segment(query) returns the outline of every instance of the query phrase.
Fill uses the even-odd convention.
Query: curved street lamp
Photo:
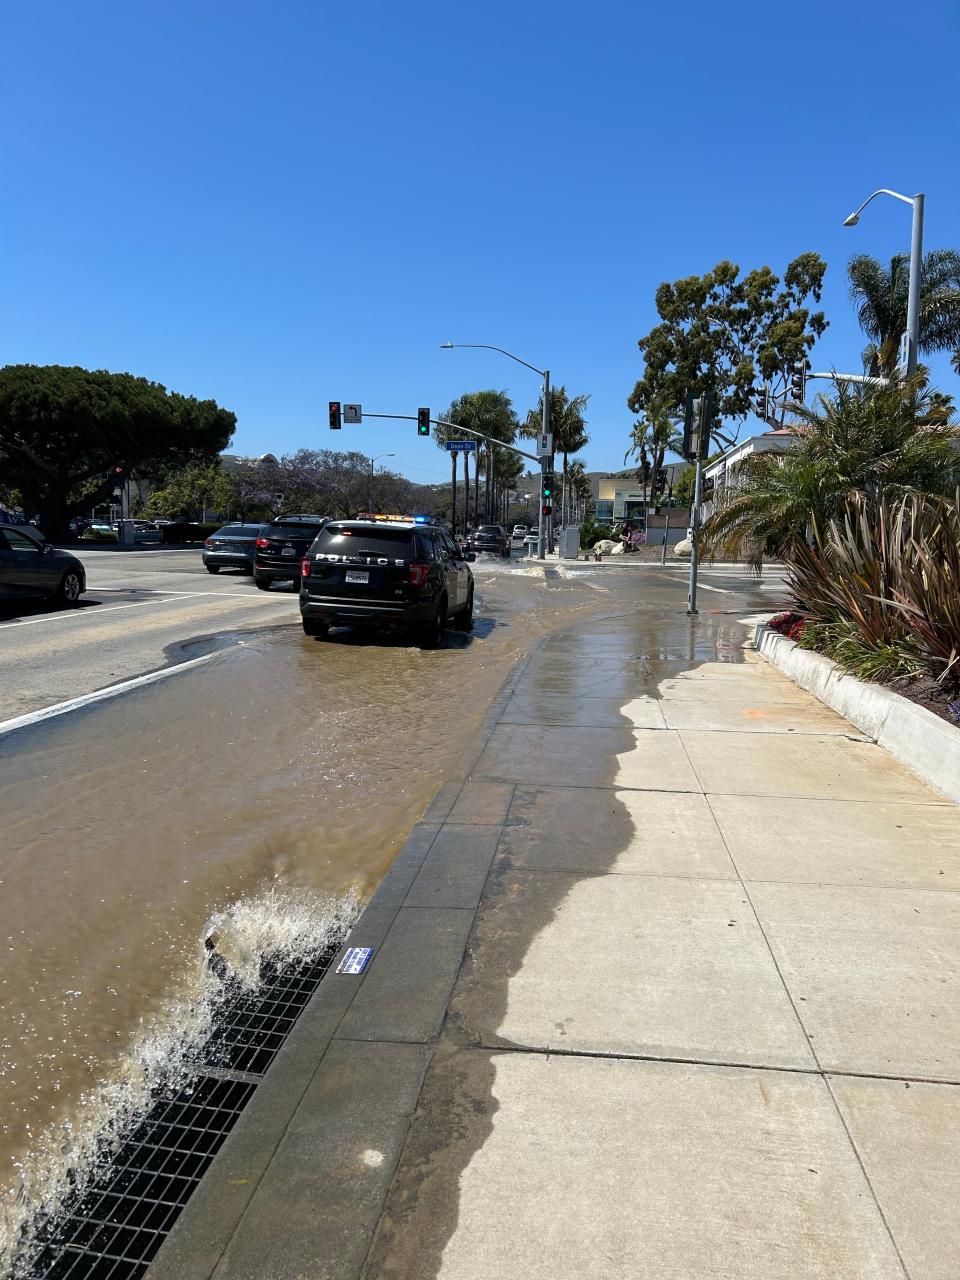
[[[545,436],[550,433],[550,370],[541,370],[505,349],[489,344],[456,344],[448,341],[440,344],[441,349],[467,348],[492,350],[506,356],[542,377],[544,385],[542,416],[542,432]],[[538,540],[537,555],[540,560],[545,559],[546,521],[543,511],[543,497],[542,493],[544,464],[541,458],[541,496],[538,529]],[[552,453],[548,462],[552,465]]]
[[[876,196],[885,194],[912,206],[912,229],[908,289],[908,304],[906,334],[906,373],[908,377],[916,372],[918,360],[919,314],[919,296],[922,265],[922,245],[925,196],[922,192],[910,197],[890,189],[882,188],[874,192],[852,213],[842,222],[845,227],[857,226],[861,212]]]

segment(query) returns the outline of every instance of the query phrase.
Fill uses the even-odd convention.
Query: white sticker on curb
[[[373,952],[373,947],[353,947],[348,950],[337,967],[335,973],[361,974],[366,967]]]

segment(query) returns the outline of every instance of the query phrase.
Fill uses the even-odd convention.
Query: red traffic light
[[[328,402],[329,406],[329,423],[330,429],[341,429],[341,402]]]
[[[113,469],[113,473],[118,476],[123,474],[125,468],[121,465],[116,465]]]
[[[551,504],[544,504],[541,509],[543,515],[548,516],[552,514],[553,508]]]

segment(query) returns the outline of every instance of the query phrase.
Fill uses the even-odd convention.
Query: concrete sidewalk
[[[440,795],[382,885],[350,941],[378,949],[364,977],[330,977],[150,1271],[150,1279],[497,1280],[502,1277],[656,1280],[957,1280],[960,1263],[960,811],[749,651],[741,664],[683,658],[667,638],[638,639],[636,623],[615,619],[548,640],[501,702],[487,743],[466,783]]]

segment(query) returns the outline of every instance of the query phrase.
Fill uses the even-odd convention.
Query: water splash
[[[181,1089],[193,1071],[197,1050],[208,1040],[215,1027],[217,1014],[239,982],[247,991],[257,988],[263,961],[280,968],[313,960],[336,938],[346,936],[359,911],[359,899],[353,891],[338,897],[323,896],[311,890],[274,885],[256,895],[233,903],[210,919],[182,984],[151,1016],[145,1017],[108,1078],[80,1095],[72,1114],[57,1127],[35,1135],[29,1155],[16,1164],[21,1181],[16,1194],[0,1203],[0,1273],[17,1277],[29,1269],[35,1232],[40,1223],[55,1216],[66,1198],[84,1186],[146,1112],[159,1091]]]

